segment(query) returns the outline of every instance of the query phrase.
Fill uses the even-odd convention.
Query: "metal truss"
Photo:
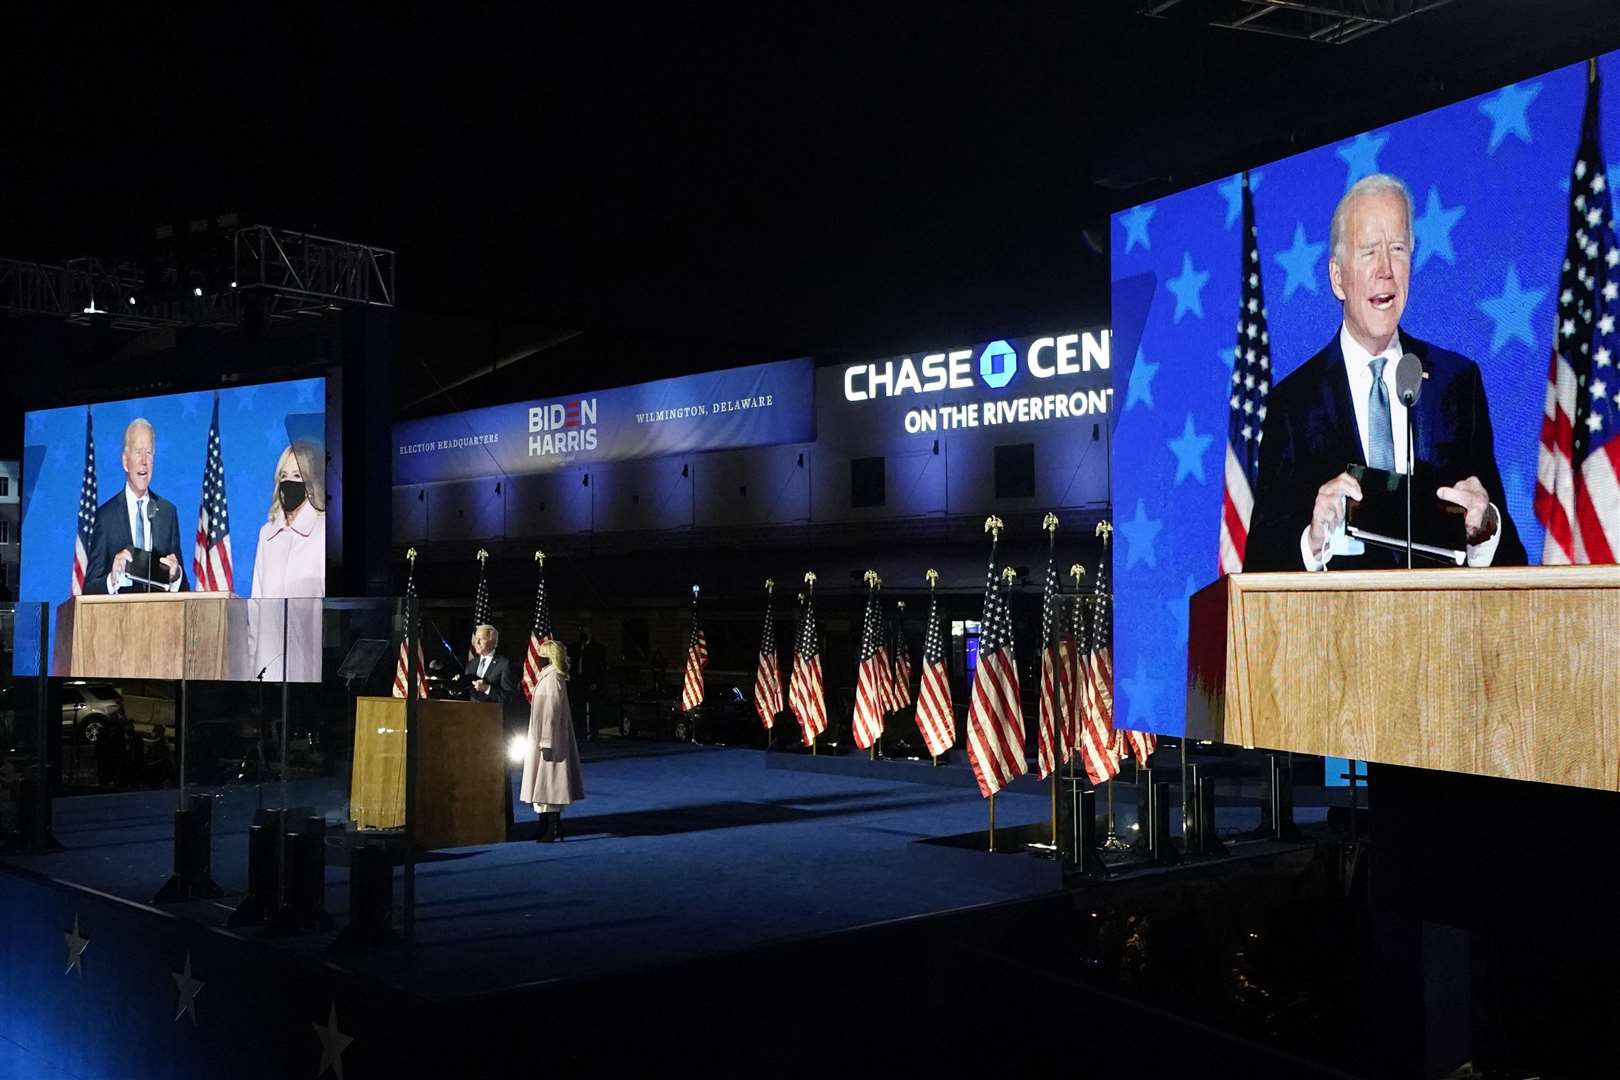
[[[1284,0],[1217,0],[1204,5],[1205,19],[1211,27],[1253,32],[1332,44],[1344,44],[1423,12],[1444,6],[1449,0]],[[1182,0],[1138,0],[1138,14],[1154,17],[1166,17]]]
[[[89,257],[70,260],[61,265],[0,258],[0,310],[59,317],[80,324],[102,319],[118,330],[141,330],[165,326],[179,326],[207,320],[169,309],[173,306],[130,301],[143,293],[142,274],[127,264],[105,265],[100,259]]]
[[[259,304],[266,316],[283,316],[353,305],[393,307],[395,302],[395,251],[383,248],[260,225],[239,229],[234,236],[235,279],[240,296]]]

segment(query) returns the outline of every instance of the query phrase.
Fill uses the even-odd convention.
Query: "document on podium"
[[[1406,550],[1407,496],[1407,475],[1351,463],[1346,471],[1356,479],[1362,490],[1362,500],[1347,505],[1346,534],[1368,544],[1402,551]],[[1443,485],[1435,468],[1419,461],[1412,479],[1411,528],[1413,556],[1460,566],[1466,562],[1466,530],[1464,508],[1436,497],[1435,492]]]
[[[117,594],[168,592],[169,571],[150,550],[137,549],[131,552],[131,558],[117,584]]]

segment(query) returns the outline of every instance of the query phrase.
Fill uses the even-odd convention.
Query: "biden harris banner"
[[[814,367],[809,357],[678,377],[595,392],[557,396],[395,424],[394,484],[401,485],[537,473],[568,465],[616,461],[814,440]]]

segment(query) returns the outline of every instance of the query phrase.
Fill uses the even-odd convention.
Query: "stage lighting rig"
[[[1328,44],[1344,44],[1425,11],[1443,6],[1451,0],[1268,0],[1227,0],[1183,5],[1183,0],[1134,0],[1137,13],[1146,17],[1173,18],[1185,15],[1212,27],[1294,38]]]

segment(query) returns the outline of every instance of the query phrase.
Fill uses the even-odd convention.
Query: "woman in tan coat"
[[[539,842],[560,840],[560,814],[570,804],[585,797],[579,758],[567,690],[567,654],[560,642],[552,639],[540,647],[541,672],[533,693],[520,799],[532,804],[540,817]]]

